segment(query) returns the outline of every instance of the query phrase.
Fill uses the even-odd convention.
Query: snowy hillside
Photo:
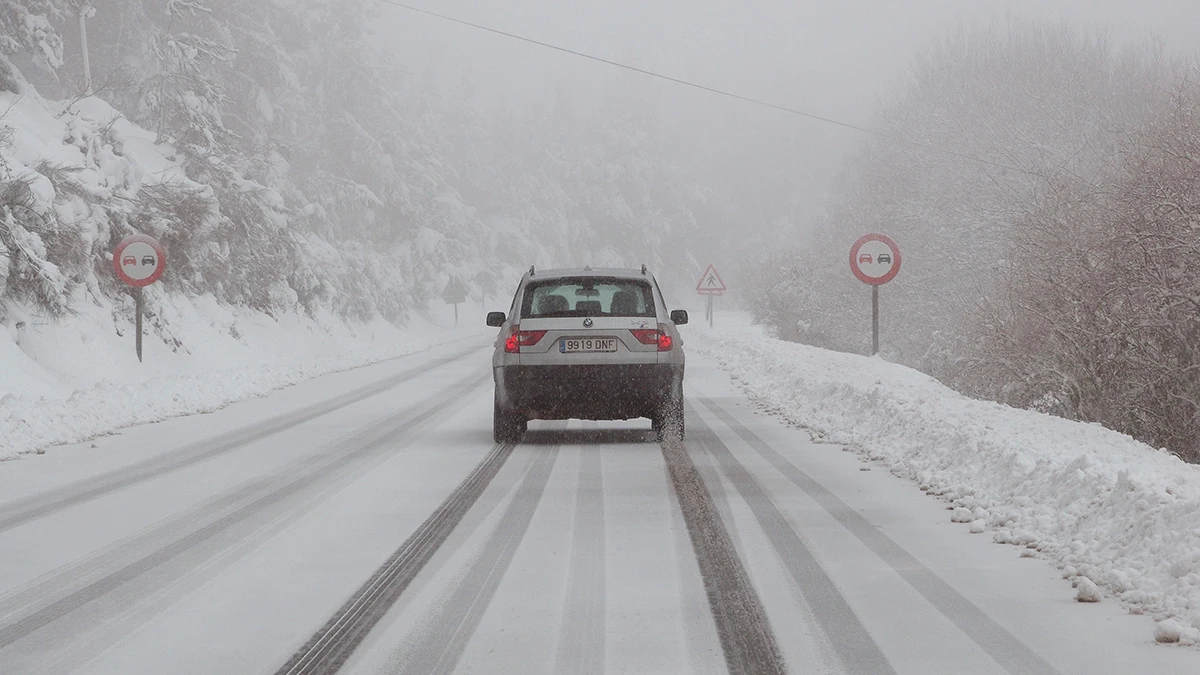
[[[763,409],[810,430],[818,439],[849,446],[951,503],[948,517],[973,533],[990,533],[996,543],[1013,545],[1055,562],[1085,597],[1093,584],[1134,612],[1150,614],[1158,621],[1156,640],[1200,643],[1200,468],[1105,428],[967,398],[914,370],[878,359],[833,352],[765,337],[757,327],[734,325],[733,315],[720,318],[721,332],[704,331],[688,345],[718,361]]]
[[[484,341],[478,309],[464,313],[457,327],[449,309],[435,306],[402,329],[386,321],[348,322],[330,314],[314,317],[294,313],[277,317],[218,303],[210,296],[191,299],[175,293],[157,293],[154,302],[155,312],[181,344],[151,336],[146,339],[144,363],[139,363],[134,352],[131,321],[118,318],[114,331],[111,307],[87,307],[86,312],[55,323],[0,325],[0,461],[56,445],[81,441],[136,424],[158,421],[181,415],[207,412],[319,375],[378,362],[452,340]]]
[[[6,237],[0,237],[0,296],[5,298],[0,320],[0,458],[90,437],[132,424],[213,409],[324,372],[369,363],[412,351],[433,340],[457,334],[415,314],[406,330],[381,319],[347,320],[321,308],[309,313],[296,308],[271,314],[218,301],[211,293],[189,294],[176,284],[160,283],[146,289],[147,331],[145,364],[138,364],[133,348],[133,301],[111,278],[112,221],[138,219],[140,196],[160,189],[206,191],[205,187],[187,179],[171,145],[155,144],[155,135],[130,122],[105,102],[93,96],[68,105],[45,101],[33,89],[22,93],[0,92],[6,143],[0,149],[9,188],[28,186],[16,202],[10,193]],[[53,263],[56,246],[77,245],[98,254],[94,267],[73,273]],[[52,232],[27,229],[18,212],[37,223],[67,225],[73,243]],[[434,320],[446,325],[452,316],[443,310]],[[21,286],[6,290],[5,280]],[[14,291],[33,289],[27,296]]]

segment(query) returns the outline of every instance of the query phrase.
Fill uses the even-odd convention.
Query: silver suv
[[[537,271],[532,267],[522,278],[509,313],[493,312],[487,315],[487,325],[500,328],[493,359],[495,394],[493,431],[496,442],[516,442],[524,432],[530,419],[565,419],[612,420],[648,417],[661,440],[682,440],[684,434],[683,385],[685,359],[677,326],[689,322],[686,310],[668,312],[657,282],[644,266],[640,270],[583,268]]]

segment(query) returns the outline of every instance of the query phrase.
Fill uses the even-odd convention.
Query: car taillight
[[[673,344],[673,340],[670,334],[668,333],[665,325],[660,324],[659,329],[631,329],[631,332],[640,343],[648,345],[657,345],[658,351],[663,352],[672,350]]]
[[[673,339],[665,325],[660,324],[657,341],[658,349],[659,352],[663,352],[670,351],[673,346]]]
[[[510,335],[506,338],[505,347],[505,353],[519,353],[521,347],[527,347],[535,345],[546,335],[547,331],[543,330],[521,331],[515,325]]]

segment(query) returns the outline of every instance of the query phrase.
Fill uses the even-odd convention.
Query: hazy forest
[[[842,272],[845,251],[860,233],[885,229],[907,250],[902,275],[884,289],[885,357],[920,369],[969,394],[1115,428],[1192,460],[1200,460],[1200,220],[1200,79],[1194,63],[1169,57],[1155,41],[1119,48],[1109,39],[1064,25],[1014,21],[950,34],[918,56],[911,74],[878,106],[875,128],[887,136],[869,140],[844,168],[824,221],[807,248],[775,256],[751,302],[757,315],[784,338],[839,350],[862,351],[870,315],[843,309],[862,306],[866,287]]]

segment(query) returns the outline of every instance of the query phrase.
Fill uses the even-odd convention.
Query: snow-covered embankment
[[[131,326],[117,325],[124,335],[115,332],[109,310],[97,307],[85,308],[85,314],[54,322],[18,321],[13,329],[0,322],[0,461],[59,444],[78,442],[122,428],[188,414],[207,412],[327,373],[362,366],[418,351],[441,341],[481,335],[480,322],[463,322],[455,329],[444,316],[415,318],[403,329],[379,319],[369,323],[350,323],[333,316],[311,317],[295,314],[273,317],[251,310],[219,304],[209,297],[191,299],[175,294],[160,294],[158,308],[181,343],[164,342],[163,336],[151,333],[145,338],[145,363],[137,362]]]
[[[826,441],[849,446],[952,503],[951,519],[970,524],[970,532],[991,532],[995,542],[1023,546],[1056,563],[1077,587],[1090,591],[1093,581],[1105,597],[1116,597],[1133,612],[1151,614],[1156,621],[1156,640],[1200,644],[1200,468],[1108,429],[967,398],[919,372],[878,359],[840,353],[770,339],[753,327],[714,332],[699,328],[688,347],[717,360],[756,403]]]
[[[55,445],[81,441],[128,426],[219,408],[312,377],[409,353],[429,345],[483,332],[483,322],[473,302],[458,327],[454,327],[452,310],[441,303],[413,313],[404,328],[380,319],[350,320],[322,307],[304,309],[291,289],[277,284],[268,291],[284,298],[267,312],[225,302],[171,277],[174,251],[168,246],[168,278],[146,289],[145,363],[139,363],[134,353],[134,301],[111,278],[111,251],[122,234],[156,225],[140,205],[147,190],[171,186],[206,195],[212,190],[189,179],[175,148],[134,124],[98,96],[65,103],[44,100],[27,84],[25,93],[0,92],[0,177],[21,199],[19,212],[34,214],[32,223],[46,225],[41,235],[9,218],[7,244],[0,240],[0,461]],[[50,261],[49,248],[77,239],[94,264],[72,274]],[[299,231],[296,238],[316,248],[331,276],[345,263],[338,252]],[[29,298],[30,289],[40,289],[63,305],[57,316]],[[171,228],[201,232],[205,224],[172,216]],[[323,293],[336,297],[336,285],[323,278]]]

